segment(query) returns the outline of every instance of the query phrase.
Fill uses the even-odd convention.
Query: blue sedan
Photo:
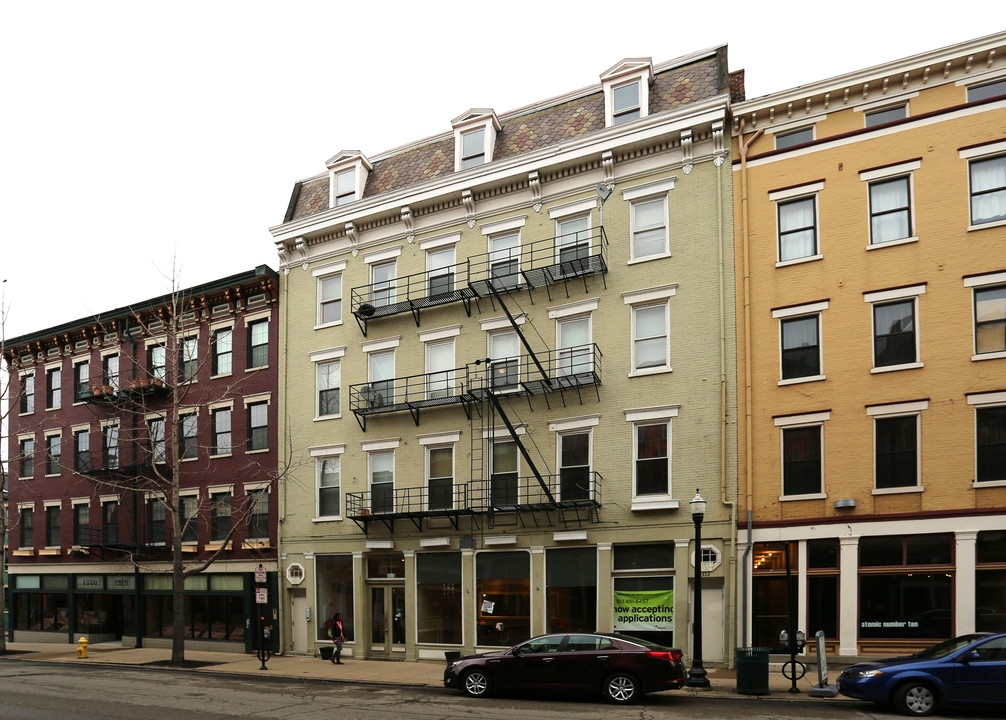
[[[975,633],[944,641],[914,655],[856,664],[843,671],[838,680],[838,691],[847,696],[884,704],[891,703],[903,714],[917,716],[931,715],[940,705],[961,704],[1006,707],[1006,634]]]

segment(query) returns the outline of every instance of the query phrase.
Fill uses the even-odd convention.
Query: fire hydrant
[[[81,637],[78,642],[78,646],[77,651],[78,658],[84,659],[88,658],[88,654],[87,649],[88,645],[88,641],[86,637]]]

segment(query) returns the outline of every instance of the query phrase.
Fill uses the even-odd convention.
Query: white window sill
[[[233,374],[230,372],[226,373],[223,373],[209,376],[212,381],[220,378],[229,377]]]
[[[38,551],[38,556],[56,556],[61,554],[61,550],[59,547],[47,546],[46,548]]]
[[[866,251],[870,251],[888,247],[914,243],[918,242],[918,236],[876,243],[872,243],[866,247]]]
[[[826,380],[826,375],[817,375],[786,379],[778,381],[777,386],[783,386],[822,381]]]
[[[653,375],[665,374],[673,372],[673,368],[666,366],[664,367],[659,367],[634,370],[628,373],[627,377],[632,378]]]
[[[924,488],[920,486],[915,486],[900,488],[872,489],[872,495],[884,495],[908,493],[916,493],[923,492]]]
[[[778,268],[815,261],[823,259],[823,255],[819,253],[815,255],[783,261],[777,261],[775,265]]]
[[[253,454],[259,454],[269,452],[269,448],[260,448],[262,449],[251,450],[247,450],[245,453],[246,455]]]
[[[193,458],[184,458],[180,461],[184,463],[189,462],[194,462],[198,460],[200,458],[196,457],[191,457]]]
[[[924,363],[920,362],[916,362],[912,363],[908,363],[904,364],[880,367],[875,367],[870,370],[871,374],[875,374],[920,368],[924,367]]]
[[[261,370],[266,370],[270,367],[267,365],[262,365],[264,366],[259,366],[250,368],[246,368],[245,372],[253,372]]]
[[[1000,351],[998,352],[986,353],[973,355],[971,359],[973,361],[980,361],[998,359],[1006,358],[1006,351]]]
[[[60,473],[56,472],[58,473],[47,473],[42,477],[48,478],[59,477]]]
[[[341,412],[340,414],[336,414],[324,416],[317,416],[313,418],[313,421],[316,422],[329,420],[336,419],[341,419]]]
[[[809,500],[818,500],[827,499],[827,493],[813,493],[815,494],[810,494],[786,496],[779,496],[779,502],[787,502]]]
[[[631,511],[667,510],[679,508],[679,501],[668,498],[664,495],[655,499],[632,498]]]
[[[311,523],[322,523],[342,521],[343,517],[341,515],[337,516],[326,516],[316,517],[312,519]]]
[[[33,409],[32,411],[24,412],[19,413],[19,417],[22,417],[35,414]]]
[[[211,454],[210,459],[224,458],[228,457],[232,457],[232,453],[228,452],[228,453],[215,454]]]
[[[647,262],[671,257],[672,253],[668,250],[667,252],[630,259],[627,263],[627,265],[633,265]]]
[[[1006,479],[1001,480],[989,481],[978,482],[980,481],[973,481],[970,486],[974,489],[985,488],[1006,487]]]
[[[967,229],[968,232],[981,230],[989,228],[999,227],[1006,226],[1006,220],[999,220],[978,224],[980,225],[970,225]]]
[[[343,320],[338,320],[340,321],[335,321],[327,323],[321,324],[317,324],[314,326],[314,330],[318,330],[327,328],[336,327],[343,325]]]

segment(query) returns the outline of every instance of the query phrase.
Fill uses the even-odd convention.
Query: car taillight
[[[679,661],[682,657],[682,653],[678,652],[656,651],[649,651],[645,654],[656,658],[673,662]]]

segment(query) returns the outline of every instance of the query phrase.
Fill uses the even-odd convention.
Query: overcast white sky
[[[180,267],[181,285],[189,286],[278,261],[267,227],[281,223],[294,181],[323,172],[325,159],[346,148],[370,155],[450,129],[449,120],[471,107],[491,107],[500,113],[598,82],[600,73],[625,56],[649,56],[658,62],[728,43],[730,70],[745,69],[750,98],[993,33],[1006,18],[1001,0],[973,0],[963,7],[850,0],[834,6],[842,15],[816,15],[806,2],[692,4],[643,0],[620,4],[581,2],[402,2],[179,0],[172,2],[51,0],[4,3],[0,12],[0,270],[12,308],[6,337],[33,332],[169,291],[173,258]]]

